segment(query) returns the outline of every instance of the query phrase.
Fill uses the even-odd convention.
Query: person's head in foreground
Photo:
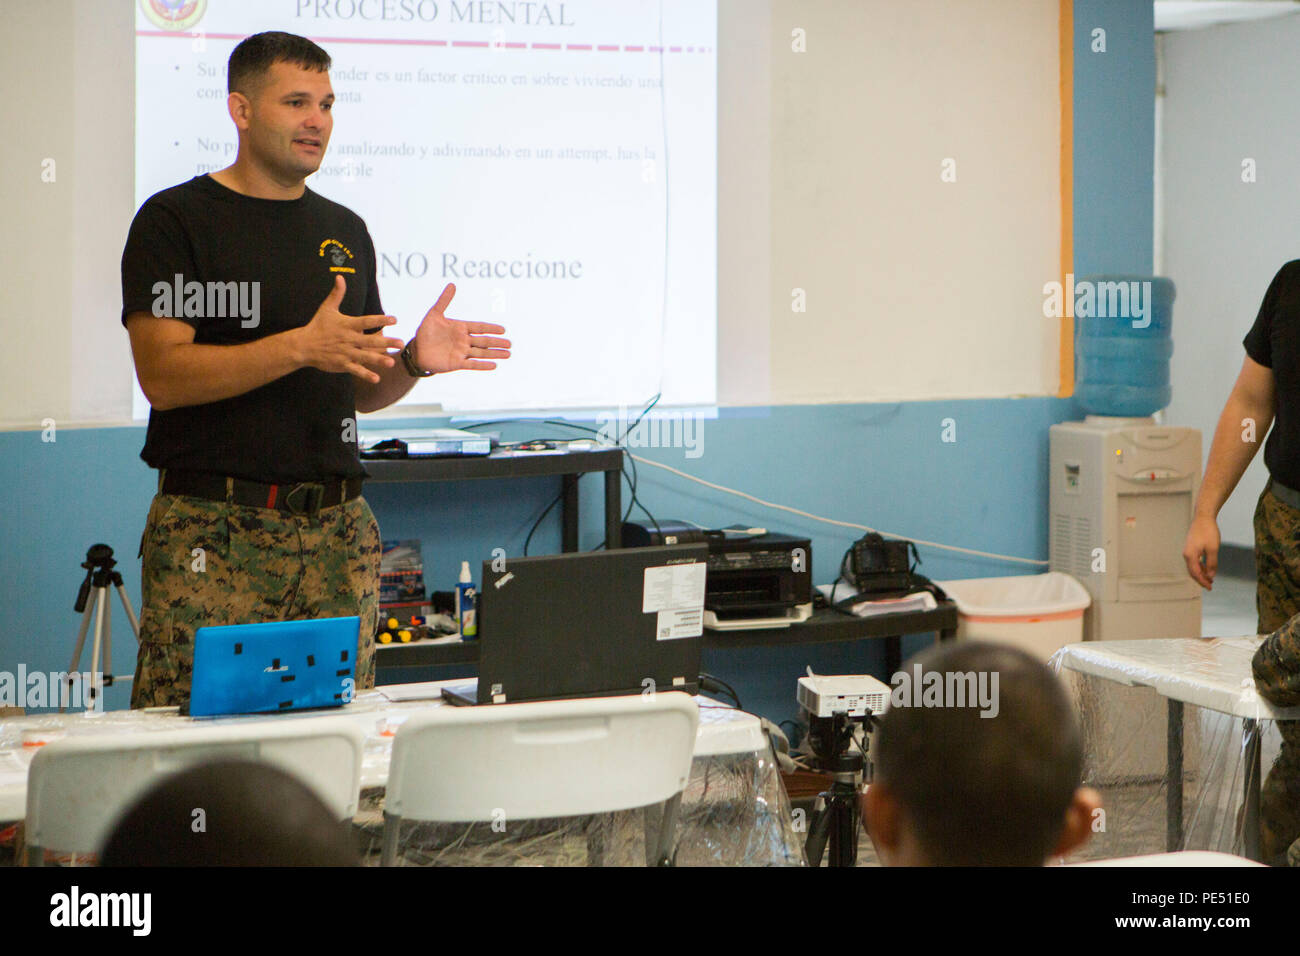
[[[347,823],[336,820],[320,798],[300,780],[275,767],[250,761],[224,760],[193,767],[157,783],[119,820],[99,858],[102,866],[354,866],[360,861]]]
[[[874,781],[861,800],[866,825],[883,865],[981,865],[1040,866],[1050,857],[1065,855],[1086,841],[1100,800],[1095,791],[1079,787],[1083,761],[1082,738],[1066,688],[1042,662],[1017,648],[965,640],[935,647],[911,659],[895,679],[891,704],[873,740]]]

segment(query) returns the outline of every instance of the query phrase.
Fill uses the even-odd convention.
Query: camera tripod
[[[854,723],[860,722],[870,728],[870,713],[865,717],[850,717],[842,712],[829,717],[809,717],[809,739],[821,768],[832,774],[832,787],[818,796],[820,807],[811,818],[805,850],[809,866],[819,867],[829,843],[830,854],[828,865],[832,867],[851,867],[856,866],[859,822],[858,786],[865,768],[864,755],[860,752],[849,752]]]
[[[98,704],[99,686],[94,677],[100,673],[101,649],[103,654],[104,669],[103,686],[112,686],[115,679],[112,673],[111,656],[111,615],[109,589],[110,584],[116,588],[134,635],[139,638],[139,623],[125,590],[121,573],[114,569],[116,564],[111,547],[104,544],[97,544],[88,549],[86,560],[80,566],[88,571],[80,587],[74,609],[83,615],[66,681],[65,692],[58,711],[63,712],[70,697],[90,623],[93,614],[95,623],[91,655],[91,679],[86,702],[87,709],[95,709]],[[93,605],[86,602],[93,589],[94,595]]]

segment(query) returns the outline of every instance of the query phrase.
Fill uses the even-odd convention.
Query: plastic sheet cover
[[[701,724],[715,732],[701,736],[679,813],[676,846],[676,865],[804,865],[803,835],[796,832],[786,791],[765,734],[760,733],[752,716],[707,702],[701,708]],[[383,829],[382,802],[394,733],[412,712],[443,703],[435,699],[388,700],[382,688],[361,693],[346,708],[196,720],[178,715],[175,709],[53,714],[0,719],[0,755],[14,765],[0,764],[0,820],[19,820],[23,815],[26,769],[39,745],[68,735],[125,734],[267,720],[311,720],[314,716],[351,717],[365,733],[359,811],[354,821],[367,865],[379,863]],[[403,824],[399,862],[405,865],[645,865],[647,814],[639,810],[596,816],[506,823],[504,832],[494,831],[491,823],[446,825]]]
[[[1103,811],[1094,821],[1091,839],[1066,863],[1183,850],[1206,850],[1248,856],[1246,794],[1261,783],[1244,743],[1249,722],[1256,722],[1260,741],[1260,768],[1266,777],[1279,751],[1278,720],[1300,718],[1300,708],[1276,708],[1257,694],[1249,662],[1263,638],[1253,637],[1089,642],[1063,647],[1050,661],[1073,695],[1084,733],[1085,765],[1083,784],[1101,792]],[[1181,738],[1182,774],[1170,774],[1177,765],[1176,746]],[[1182,799],[1176,797],[1181,779]]]
[[[654,847],[663,810],[661,805],[615,813],[541,820],[435,824],[404,821],[400,826],[397,865],[414,866],[647,866],[647,837]],[[674,854],[676,866],[804,866],[802,835],[795,832],[791,810],[777,766],[769,751],[696,757],[680,806]],[[356,825],[361,833],[366,865],[379,864],[383,837],[382,792],[375,790],[364,793]]]

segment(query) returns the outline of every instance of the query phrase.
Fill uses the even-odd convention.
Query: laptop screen
[[[487,703],[684,690],[693,693],[697,690],[703,623],[707,545],[693,544],[509,559],[483,562],[478,618],[480,648],[478,702]]]

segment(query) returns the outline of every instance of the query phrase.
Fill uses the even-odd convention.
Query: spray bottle
[[[456,616],[462,640],[468,640],[475,639],[477,634],[476,615],[476,590],[471,579],[471,574],[468,561],[463,561],[458,582],[455,593],[456,597]]]

